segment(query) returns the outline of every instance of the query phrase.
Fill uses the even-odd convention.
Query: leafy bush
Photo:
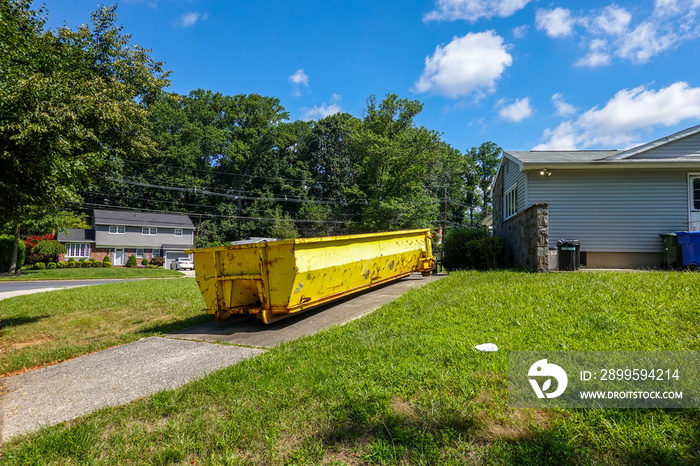
[[[111,268],[112,267],[112,263],[108,260],[102,262],[103,266],[103,267],[107,268]]]
[[[46,264],[43,262],[37,262],[34,264],[34,268],[38,270],[41,270],[46,268]]]
[[[8,235],[0,235],[0,273],[4,273],[9,271],[11,265],[13,246],[14,248],[14,236]],[[25,251],[26,247],[24,241],[19,241],[18,245],[17,262],[17,271],[20,271],[25,261]]]
[[[159,267],[163,266],[165,262],[165,259],[162,257],[152,257],[152,259],[150,261],[150,265],[155,265],[153,266]]]
[[[134,255],[130,255],[126,263],[126,267],[131,268],[136,267],[137,265],[137,260],[135,256]]]
[[[149,263],[148,259],[144,257],[141,262],[141,265],[146,266],[150,265],[149,264]]]
[[[64,254],[67,252],[64,245],[55,240],[48,240],[44,239],[37,242],[36,246],[32,250],[32,256],[39,262],[44,262],[49,261],[54,263],[57,259],[59,254]]]
[[[505,242],[502,238],[489,236],[485,231],[474,229],[455,229],[448,232],[444,241],[444,255],[442,263],[447,270],[470,269],[485,270],[503,267],[503,255],[505,247]]]
[[[94,261],[93,263],[93,267],[103,267],[103,261]]]
[[[47,268],[50,269],[56,269],[57,267],[57,263],[53,262],[49,262],[47,265]]]
[[[67,268],[75,268],[76,264],[76,262],[71,260],[69,260],[66,265]]]
[[[51,233],[42,236],[38,235],[32,235],[27,238],[23,242],[25,246],[25,256],[26,258],[25,263],[29,264],[33,264],[40,261],[45,261],[42,257],[34,251],[34,247],[41,241],[46,240],[56,240],[55,236]]]
[[[72,257],[70,257],[68,261],[69,262],[75,262],[75,259]]]
[[[66,262],[62,261],[60,261],[56,263],[58,269],[64,269],[66,266]]]
[[[102,261],[105,262],[111,262],[111,260],[109,254],[105,255],[105,256]]]

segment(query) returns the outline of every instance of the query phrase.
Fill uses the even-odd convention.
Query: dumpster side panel
[[[375,238],[346,238],[339,237],[337,241],[318,243],[307,243],[297,244],[294,251],[298,270],[288,302],[289,312],[296,312],[296,308],[308,307],[313,304],[341,297],[377,284],[406,276],[422,267],[422,257],[432,257],[431,251],[427,251],[429,243],[426,239],[426,233],[421,231],[409,234],[398,234],[394,236]]]
[[[262,248],[263,254],[263,266],[262,270],[264,277],[266,300],[263,300],[263,309],[286,310],[289,304],[290,294],[297,272],[295,265],[294,254],[294,246],[293,242],[279,242],[268,243]]]

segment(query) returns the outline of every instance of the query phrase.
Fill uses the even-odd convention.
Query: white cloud
[[[613,56],[635,63],[646,63],[653,57],[676,47],[684,42],[700,37],[700,27],[696,22],[696,13],[700,7],[700,0],[655,0],[654,12],[633,26],[633,16],[629,11],[614,4],[574,17],[569,9],[557,8],[550,10],[538,9],[536,13],[536,27],[552,38],[578,36],[584,44],[588,43],[588,51],[586,55],[575,62],[575,66],[588,67],[597,67],[611,64]]]
[[[605,8],[601,14],[592,20],[592,25],[599,30],[610,35],[620,35],[626,32],[631,21],[632,17],[630,13],[623,8],[618,7],[614,5],[610,5]]]
[[[665,33],[660,33],[656,24],[649,21],[641,24],[628,34],[621,39],[619,47],[616,52],[616,56],[638,63],[646,63],[650,58],[678,45],[680,37],[673,32]]]
[[[619,91],[603,108],[593,107],[574,120],[564,122],[554,129],[547,129],[542,137],[547,141],[534,149],[570,149],[600,146],[616,148],[623,148],[640,139],[639,131],[659,126],[671,126],[688,119],[700,119],[700,87],[690,87],[686,82],[678,82],[657,91],[648,89],[644,86]]]
[[[309,85],[309,78],[303,69],[298,69],[295,73],[288,77],[289,82],[293,84],[292,94],[297,97],[301,95],[301,86],[308,87]]]
[[[449,21],[460,20],[465,20],[473,22],[481,18],[504,17],[508,17],[526,6],[531,0],[437,0],[436,5],[436,9],[428,13],[424,17],[424,21],[438,21],[445,20]]]
[[[589,53],[585,56],[577,61],[573,66],[594,68],[596,67],[608,65],[611,61],[611,57],[607,50],[607,41],[603,39],[598,39],[596,38],[591,41],[589,45]]]
[[[552,95],[551,100],[556,110],[556,113],[558,116],[567,117],[574,115],[577,111],[576,107],[566,102],[562,94],[560,93],[556,93]]]
[[[700,8],[700,0],[654,0],[654,15],[659,17],[668,16],[679,15],[692,10]]]
[[[536,26],[538,30],[544,30],[549,37],[556,38],[570,36],[573,32],[573,28],[577,21],[571,16],[570,10],[558,7],[551,10],[538,9],[536,13]]]
[[[342,99],[340,95],[336,94],[331,95],[330,102],[311,107],[305,107],[301,109],[302,115],[301,119],[305,121],[320,119],[338,113],[342,111],[341,102]]]
[[[208,14],[203,15],[196,11],[194,12],[188,12],[181,15],[178,25],[183,28],[187,28],[192,26],[196,24],[197,22],[206,20],[208,18]]]
[[[429,92],[455,98],[481,92],[493,92],[497,81],[504,71],[506,67],[512,65],[512,57],[508,52],[503,38],[492,31],[477,33],[470,33],[462,37],[455,37],[447,46],[438,46],[432,56],[426,57],[424,71],[415,84],[415,91],[422,93]]]
[[[512,31],[513,35],[515,39],[521,39],[525,37],[529,29],[529,25],[523,25],[513,28]]]
[[[513,122],[519,122],[530,117],[535,113],[531,105],[531,101],[529,97],[520,99],[516,99],[513,103],[507,104],[505,99],[500,99],[495,108],[499,108],[499,116],[504,119]]]

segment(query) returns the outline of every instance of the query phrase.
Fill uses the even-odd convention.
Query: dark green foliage
[[[95,261],[93,264],[94,267],[103,267],[103,261]]]
[[[131,268],[136,267],[137,265],[137,260],[135,256],[134,255],[130,255],[126,263],[126,267]]]
[[[146,266],[150,265],[149,264],[149,263],[148,259],[144,257],[141,262],[141,265]]]
[[[0,235],[0,273],[5,273],[9,271],[11,263],[12,251],[14,246],[15,238],[10,235]],[[17,268],[20,269],[24,263],[25,257],[25,245],[23,241],[19,241],[18,246]]]
[[[108,254],[103,258],[103,262],[111,262],[111,260],[109,254]]]
[[[64,269],[66,266],[66,262],[62,261],[60,261],[56,263],[57,268],[60,269]]]
[[[57,267],[57,263],[53,262],[49,262],[47,265],[47,268],[50,269],[56,269]]]
[[[165,261],[166,260],[162,257],[152,257],[150,261],[150,265],[153,265],[157,267],[161,267],[164,265]]]
[[[59,254],[65,254],[66,250],[65,246],[56,240],[40,240],[33,249],[32,252],[40,262],[55,262],[57,259]]]
[[[444,250],[443,265],[448,271],[464,269],[470,269],[485,270],[503,267],[503,256],[505,243],[502,238],[489,236],[484,230],[472,229],[453,229],[448,231],[444,243]]]

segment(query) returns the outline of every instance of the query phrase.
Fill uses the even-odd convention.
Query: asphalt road
[[[60,289],[103,284],[139,280],[144,278],[138,278],[136,279],[105,279],[83,280],[43,280],[11,281],[0,281],[0,300],[6,298],[39,292],[53,291]],[[195,277],[194,271],[180,271],[187,277]]]
[[[101,279],[99,280],[67,280],[35,281],[0,281],[0,293],[16,291],[23,291],[37,289],[71,287],[92,285],[117,282],[130,281],[126,279]]]

